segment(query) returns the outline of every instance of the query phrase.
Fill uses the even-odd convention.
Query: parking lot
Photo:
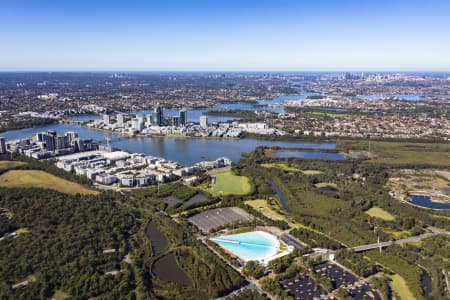
[[[334,286],[337,287],[348,286],[346,285],[352,284],[358,281],[358,278],[354,275],[345,270],[337,265],[329,263],[324,263],[318,265],[314,267],[314,272],[319,275],[327,278],[332,281]]]
[[[373,289],[368,284],[364,284],[360,285],[361,284],[357,284],[355,285],[347,288],[349,293],[354,299],[359,300],[382,300],[381,296]]]
[[[208,234],[211,230],[216,229],[229,224],[240,222],[249,222],[254,220],[253,216],[252,216],[242,209],[238,207],[227,207],[223,208],[218,208],[205,211],[188,218],[188,221],[198,227],[201,231]]]
[[[308,274],[301,274],[297,277],[292,279],[288,279],[281,282],[281,283],[285,290],[296,299],[313,299],[318,298],[327,294],[322,288],[322,287],[315,282]]]

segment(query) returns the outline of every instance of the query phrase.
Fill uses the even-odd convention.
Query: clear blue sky
[[[223,70],[435,70],[450,71],[450,1],[446,0],[328,0],[295,1],[281,0],[178,0],[145,1],[129,0],[118,1],[78,0],[0,0],[0,70]]]

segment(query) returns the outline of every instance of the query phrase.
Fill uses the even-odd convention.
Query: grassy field
[[[356,150],[369,151],[371,159],[367,161],[368,163],[372,162],[390,164],[417,164],[421,165],[425,164],[435,166],[450,166],[450,143],[418,143],[392,142],[370,141],[370,151],[369,148],[369,141],[359,141],[337,140],[337,149],[347,152],[350,150]]]
[[[70,295],[66,293],[62,292],[64,291],[57,290],[53,296],[52,299],[57,300],[62,300],[70,298]]]
[[[385,228],[382,228],[382,231],[386,233],[390,234],[394,237],[392,238],[399,239],[406,238],[411,236],[411,232],[407,230],[399,231],[390,230]],[[412,244],[411,242],[410,244]]]
[[[206,190],[215,196],[222,195],[244,195],[250,193],[252,190],[252,188],[248,177],[242,176],[233,175],[232,171],[226,171],[219,173],[215,174],[216,181],[211,187]]]
[[[29,230],[26,228],[20,228],[18,229],[14,232],[18,235],[29,233]]]
[[[327,187],[337,188],[337,185],[334,183],[325,182],[321,182],[314,185],[318,188]]]
[[[323,172],[322,171],[314,170],[301,170],[302,173],[306,175],[316,175],[323,174]]]
[[[389,276],[392,281],[390,285],[394,293],[398,294],[402,300],[405,299],[416,299],[409,289],[405,281],[400,275],[396,274],[395,275],[391,275]]]
[[[395,216],[394,216],[388,212],[379,207],[373,207],[368,210],[365,213],[372,217],[376,217],[382,219],[386,221],[391,221],[395,220]]]
[[[52,189],[63,193],[72,194],[98,194],[98,191],[88,189],[76,183],[71,182],[55,176],[46,172],[38,170],[12,170],[5,173],[0,176],[0,187],[30,188],[37,188]]]
[[[0,169],[8,169],[19,166],[27,164],[25,162],[15,161],[0,161]]]
[[[265,163],[261,165],[261,166],[265,168],[274,168],[286,171],[292,172],[296,172],[300,171],[299,169],[291,166],[286,165],[288,164],[278,163]]]
[[[269,204],[267,200],[262,199],[258,199],[256,200],[251,200],[245,201],[245,205],[246,204],[250,206],[256,210],[260,212],[265,216],[273,220],[285,220],[285,216],[284,216],[278,212],[276,207],[273,205]]]

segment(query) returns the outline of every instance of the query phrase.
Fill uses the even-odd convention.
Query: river
[[[39,132],[51,130],[61,134],[68,131],[76,131],[82,139],[91,139],[95,141],[105,143],[108,137],[111,146],[132,152],[161,157],[178,162],[185,165],[191,165],[202,160],[213,160],[219,157],[226,156],[234,162],[239,161],[243,152],[250,152],[258,146],[291,148],[330,149],[335,149],[336,145],[331,143],[287,142],[269,141],[254,139],[224,139],[202,138],[164,137],[133,137],[95,130],[72,124],[53,124],[41,127],[7,131],[0,134],[8,141],[28,138]],[[302,99],[311,93],[304,93],[299,95],[282,96],[267,100],[260,100],[256,106],[250,103],[216,104],[212,109],[216,110],[227,109],[260,110],[269,110],[279,112],[285,111],[283,107],[272,107],[280,104],[285,100]],[[189,121],[198,122],[200,117],[208,109],[194,109],[187,112]],[[222,116],[212,116],[208,118],[212,121],[226,121],[233,118]],[[75,117],[76,119],[85,121],[100,118],[97,115]],[[169,116],[179,114],[177,109],[165,110],[165,115]],[[143,110],[132,113],[141,114],[149,114],[151,110]]]
[[[110,140],[110,146],[136,153],[142,153],[149,155],[156,156],[179,162],[185,165],[190,165],[203,160],[212,160],[224,156],[228,157],[235,162],[239,160],[243,152],[251,152],[255,147],[262,146],[270,147],[277,146],[285,148],[336,149],[336,145],[332,143],[296,142],[290,142],[270,141],[254,139],[230,139],[159,137],[138,137],[124,136],[112,133],[95,130],[71,124],[53,124],[47,126],[8,131],[1,134],[7,141],[27,138],[39,132],[51,130],[61,133],[69,131],[76,131],[82,139],[90,139],[100,142],[106,142],[107,136]]]
[[[287,200],[286,199],[282,193],[279,187],[271,180],[267,178],[266,178],[273,191],[278,197],[279,198],[283,208],[284,208],[285,211],[290,212],[291,212],[287,204]]]

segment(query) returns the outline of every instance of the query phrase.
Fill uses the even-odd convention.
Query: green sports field
[[[244,176],[238,176],[233,174],[232,171],[227,171],[219,173],[213,175],[216,177],[216,181],[213,185],[206,190],[215,196],[222,195],[244,195],[250,193],[252,189],[250,182],[248,177]]]

